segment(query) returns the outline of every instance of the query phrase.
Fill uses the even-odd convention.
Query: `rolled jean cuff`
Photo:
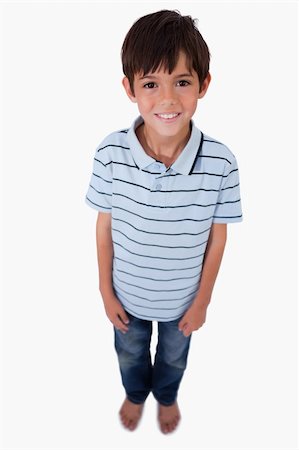
[[[135,405],[140,405],[145,403],[147,397],[142,401],[138,400],[138,401],[131,397],[132,396],[126,395],[127,399],[132,403],[137,404]]]
[[[156,397],[154,393],[153,394],[153,395],[156,400],[160,405],[168,407],[166,406],[172,406],[177,400],[177,396],[175,397],[173,401],[161,401]]]

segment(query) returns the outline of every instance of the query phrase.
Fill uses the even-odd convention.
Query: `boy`
[[[126,397],[120,411],[121,421],[128,430],[136,429],[147,396],[152,392],[158,403],[158,419],[162,433],[173,432],[181,418],[176,396],[186,366],[191,334],[203,325],[226,242],[226,223],[242,221],[237,161],[226,146],[202,133],[192,120],[198,101],[207,91],[211,78],[209,71],[209,50],[191,17],[182,15],[175,11],[162,10],[142,17],[133,24],[124,41],[122,49],[123,85],[130,100],[137,103],[140,114],[130,128],[114,132],[105,138],[96,150],[91,181],[86,197],[87,204],[98,211],[96,231],[100,289],[106,313],[114,327],[115,345]],[[152,321],[158,321],[158,343],[153,365],[150,353]]]

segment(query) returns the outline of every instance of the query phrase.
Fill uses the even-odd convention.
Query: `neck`
[[[155,131],[148,127],[143,123],[136,131],[137,136],[146,153],[152,157],[165,163],[170,165],[175,161],[187,143],[190,137],[191,133],[191,125],[186,129],[182,130],[179,136],[162,136],[158,135]]]

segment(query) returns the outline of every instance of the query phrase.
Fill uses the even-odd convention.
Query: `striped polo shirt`
[[[161,162],[148,155],[142,147],[134,130],[144,121],[140,115],[129,129],[119,130],[108,135],[96,149],[93,162],[93,171],[85,200],[87,204],[98,211],[112,214],[113,266],[113,287],[116,295],[125,309],[134,316],[146,320],[171,321],[181,317],[191,304],[199,288],[203,261],[212,223],[240,222],[242,218],[237,161],[231,151],[224,145],[201,132],[191,120],[191,135],[185,147],[173,164],[168,168]]]

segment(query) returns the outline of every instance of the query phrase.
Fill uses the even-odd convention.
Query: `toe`
[[[128,428],[129,426],[129,422],[130,422],[129,420],[123,412],[121,415],[121,421],[124,426],[124,427]]]
[[[137,425],[137,420],[131,420],[129,425],[129,429],[132,431],[135,430],[135,429]]]
[[[167,434],[169,431],[169,427],[168,423],[162,423],[161,425],[161,429],[163,433]]]
[[[126,417],[123,417],[122,422],[125,427],[128,427],[128,421]]]

